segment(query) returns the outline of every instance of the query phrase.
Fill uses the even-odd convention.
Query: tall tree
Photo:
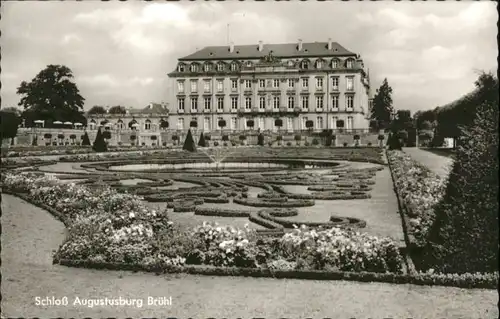
[[[63,122],[67,121],[72,122],[79,122],[85,125],[86,121],[83,111],[84,99],[80,94],[76,84],[71,80],[74,78],[72,72],[68,67],[61,65],[49,65],[41,71],[29,82],[23,81],[17,89],[17,94],[21,95],[21,99],[18,105],[24,107],[23,117],[26,121],[26,126],[31,126],[34,120],[44,120],[48,123],[58,120]]]
[[[107,150],[107,145],[104,139],[104,137],[102,133],[100,128],[99,128],[97,133],[96,138],[93,145],[93,150],[96,152],[106,152]]]
[[[87,132],[85,130],[85,134],[83,135],[82,144],[84,146],[89,146],[91,145],[89,137]]]
[[[88,114],[106,114],[106,110],[103,106],[95,105],[88,111]]]
[[[195,152],[196,150],[196,145],[192,136],[191,130],[189,128],[185,141],[184,140],[183,150],[185,150],[191,152]]]
[[[117,105],[115,106],[113,106],[108,110],[109,114],[126,114],[126,110],[125,107]]]
[[[392,94],[393,90],[389,85],[387,79],[384,79],[383,83],[377,90],[373,100],[373,106],[371,112],[371,119],[377,121],[377,129],[385,129],[389,127],[391,120],[391,116],[394,111],[393,107]]]
[[[206,145],[205,138],[203,134],[203,132],[201,132],[200,135],[198,145],[200,147],[205,147]]]
[[[15,144],[14,143],[14,139],[17,134],[18,127],[21,121],[18,113],[14,110],[10,109],[5,109],[0,111],[0,138],[2,141],[7,138],[11,138],[11,145]]]

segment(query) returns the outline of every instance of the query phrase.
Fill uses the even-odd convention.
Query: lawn
[[[233,277],[210,277],[187,275],[168,275],[156,276],[151,274],[69,268],[51,265],[51,253],[64,240],[65,232],[63,225],[54,219],[46,212],[12,196],[2,195],[2,306],[2,317],[135,317],[148,317],[209,318],[287,317],[300,318],[352,318],[498,318],[497,292],[493,290],[469,289],[373,283],[363,283],[340,281],[319,281],[264,279]],[[148,296],[156,297],[161,296],[172,297],[172,306],[116,307],[89,307],[71,305],[74,298],[134,298],[146,300]],[[70,305],[65,307],[42,307],[35,304],[36,296],[69,297]]]

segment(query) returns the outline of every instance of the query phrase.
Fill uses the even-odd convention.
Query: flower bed
[[[63,186],[54,182],[53,178],[36,176],[32,174],[9,174],[2,175],[4,187],[10,192],[15,192],[25,199],[46,209],[63,220],[69,230],[68,240],[62,244],[53,261],[64,265],[96,268],[142,270],[160,272],[180,272],[217,275],[271,276],[285,278],[322,279],[338,279],[426,284],[439,284],[468,287],[495,287],[498,274],[486,275],[454,275],[419,274],[415,276],[404,273],[402,257],[395,243],[389,239],[381,239],[352,231],[335,228],[324,230],[312,230],[302,227],[277,238],[264,238],[257,236],[255,231],[248,229],[239,230],[206,223],[190,231],[178,228],[170,222],[164,212],[157,212],[144,207],[136,196],[117,193],[108,188],[93,190],[83,186],[70,184]]]
[[[300,199],[298,200],[274,201],[265,201],[257,199],[244,198],[240,197],[233,198],[234,203],[246,206],[261,207],[279,207],[283,208],[294,207],[303,207],[314,206],[314,200],[304,200]]]
[[[426,243],[429,230],[435,219],[434,207],[442,197],[444,193],[446,185],[444,180],[424,166],[414,160],[404,152],[394,150],[387,152],[387,156],[390,166],[396,193],[398,197],[404,225],[408,239],[408,246],[414,248],[423,247]]]

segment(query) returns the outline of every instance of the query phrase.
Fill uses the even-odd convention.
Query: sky
[[[491,1],[475,2],[273,2],[112,2],[89,1],[79,2],[23,2],[11,1],[2,3],[0,24],[1,34],[1,89],[2,107],[17,106],[21,96],[16,95],[16,89],[22,81],[29,81],[48,64],[62,64],[70,68],[75,76],[74,80],[84,98],[86,111],[94,105],[119,105],[142,108],[152,102],[170,102],[173,83],[166,75],[175,69],[178,59],[206,46],[228,44],[228,38],[237,45],[265,43],[294,43],[301,39],[305,42],[327,42],[329,38],[351,51],[359,53],[370,71],[371,84],[374,92],[386,77],[392,89],[395,109],[424,110],[447,104],[473,90],[479,71],[497,72],[497,5]]]

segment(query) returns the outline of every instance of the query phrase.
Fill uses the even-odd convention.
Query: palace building
[[[330,40],[326,42],[303,43],[300,39],[298,43],[245,45],[213,46],[207,47],[179,59],[176,70],[167,75],[174,81],[174,93],[169,109],[170,129],[186,130],[196,122],[198,129],[206,132],[220,130],[219,124],[222,118],[227,125],[221,129],[235,131],[254,129],[264,131],[284,130],[291,131],[332,129],[347,132],[368,131],[369,127],[370,89],[369,76],[359,55],[349,51],[337,43]],[[281,123],[282,127],[276,127],[276,122]]]

